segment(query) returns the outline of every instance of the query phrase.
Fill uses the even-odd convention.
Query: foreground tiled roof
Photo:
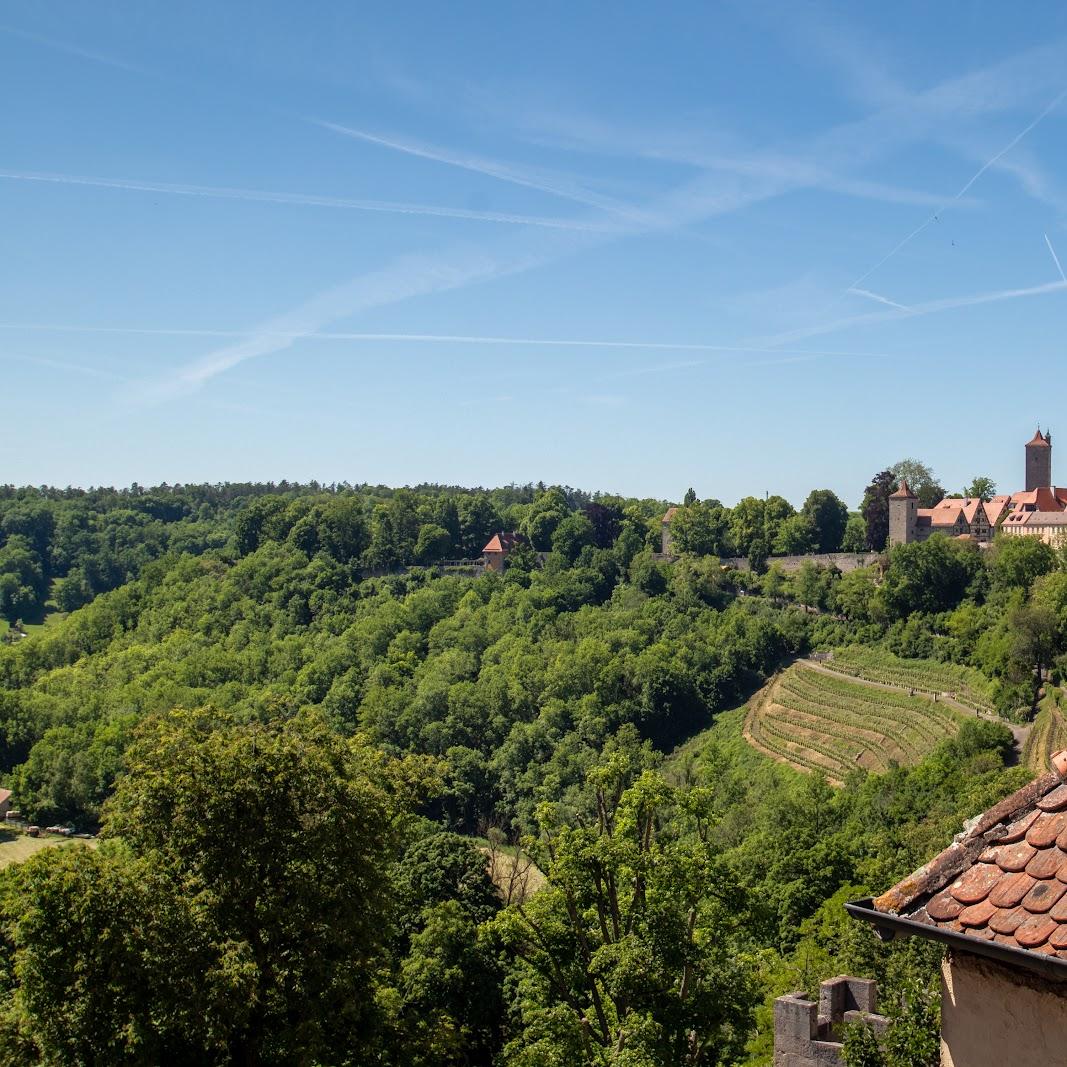
[[[974,820],[949,848],[873,902],[874,909],[979,940],[992,941],[1017,949],[1067,959],[1067,782],[1067,751],[1051,757],[1056,769],[1042,776]]]
[[[1028,446],[1051,446],[1051,440],[1041,433],[1040,428],[1038,428],[1035,433],[1034,437],[1028,442]]]
[[[906,478],[902,478],[898,488],[895,492],[890,495],[890,499],[901,498],[915,498],[916,494],[913,493],[908,485]]]
[[[662,519],[661,523],[669,524],[673,519],[679,508],[676,506],[672,506],[667,510]]]

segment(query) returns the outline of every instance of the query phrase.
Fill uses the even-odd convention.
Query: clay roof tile
[[[912,919],[926,927],[932,927],[1040,954],[1067,957],[1067,750],[1050,758],[1054,768],[968,823],[967,828],[948,848],[872,903],[874,909]]]

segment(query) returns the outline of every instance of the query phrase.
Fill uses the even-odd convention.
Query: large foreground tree
[[[4,884],[7,1009],[0,1023],[0,1062],[63,1064],[147,1064],[186,1062],[253,1065],[370,1062],[364,1054],[375,1030],[373,981],[389,926],[388,864],[395,806],[377,758],[311,716],[240,725],[207,710],[177,712],[148,721],[127,757],[127,770],[106,810],[103,847],[51,850],[14,869]]]

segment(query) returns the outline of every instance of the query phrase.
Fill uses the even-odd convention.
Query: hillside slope
[[[925,698],[837,677],[812,665],[799,661],[774,678],[750,703],[744,738],[760,751],[805,772],[822,771],[833,784],[841,784],[850,770],[884,771],[894,765],[913,765],[944,739],[955,734],[963,718],[953,709]]]

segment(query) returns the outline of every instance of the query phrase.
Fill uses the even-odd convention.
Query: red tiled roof
[[[12,790],[8,789],[0,789],[0,804],[8,800],[12,795]]]
[[[668,524],[672,521],[674,516],[680,509],[676,506],[672,506],[667,510],[660,523]]]
[[[929,509],[918,509],[919,516],[928,515],[933,526],[950,526],[962,520],[971,526],[977,521],[988,521],[988,507],[978,498],[946,497]]]
[[[1050,442],[1041,432],[1039,427],[1035,432],[1034,437],[1027,443],[1027,447],[1034,446],[1038,446],[1051,447]]]
[[[997,521],[1006,508],[1010,507],[1010,497],[1004,496],[999,496],[984,504],[984,509],[990,525],[996,525]]]
[[[1037,510],[1052,511],[1064,510],[1067,505],[1067,489],[1056,487],[1042,487],[1031,490],[1012,494],[1011,501],[1014,506],[1031,506]]]
[[[521,544],[525,544],[529,541],[523,534],[511,532],[500,532],[492,537],[483,549],[483,554],[490,553],[506,553]]]
[[[915,494],[910,489],[905,478],[902,478],[898,488],[890,497],[890,499],[901,498],[915,498]]]
[[[973,821],[951,846],[872,903],[876,911],[901,916],[921,924],[1031,952],[1067,959],[1067,782],[1067,751],[1051,757],[1056,770],[1041,776]]]
[[[917,514],[920,520],[925,520],[933,527],[951,527],[962,520],[962,510],[959,506],[959,501],[955,501],[956,507],[942,507],[942,505],[954,503],[952,501],[943,501],[934,508],[924,509],[917,509]]]

